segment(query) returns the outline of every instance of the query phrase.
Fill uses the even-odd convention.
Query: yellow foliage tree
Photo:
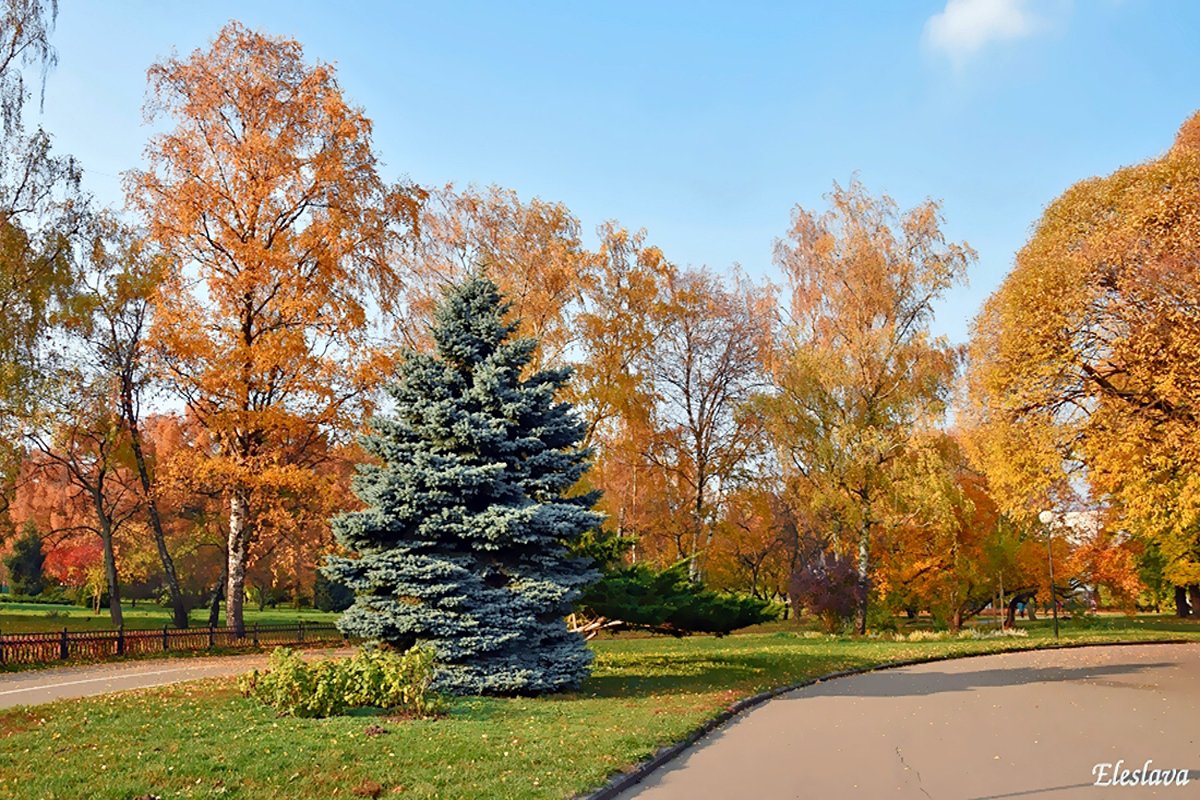
[[[832,519],[834,546],[855,556],[859,583],[856,628],[865,633],[872,543],[897,514],[891,486],[898,461],[910,450],[916,432],[942,421],[958,357],[957,350],[928,332],[935,300],[963,275],[976,254],[966,245],[945,242],[939,206],[930,200],[902,214],[891,197],[871,197],[857,180],[847,187],[836,186],[828,198],[831,209],[821,217],[797,207],[788,240],[778,242],[776,260],[789,282],[788,312],[774,361],[776,391],[763,402],[763,412],[785,469],[808,487],[804,495],[814,516]]]
[[[971,348],[970,385],[977,455],[1006,510],[1031,514],[1044,504],[1060,503],[1086,487],[1096,504],[1111,506],[1113,524],[1154,542],[1166,559],[1165,576],[1179,586],[1200,583],[1200,443],[1196,399],[1200,395],[1200,118],[1197,114],[1182,127],[1173,147],[1158,158],[1074,185],[1050,205],[1002,286],[988,301],[975,324]]]

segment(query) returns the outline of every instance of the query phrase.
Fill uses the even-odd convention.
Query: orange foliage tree
[[[612,221],[599,227],[600,246],[584,287],[584,306],[575,317],[580,358],[568,392],[588,424],[586,443],[607,444],[638,439],[648,426],[653,399],[650,371],[646,369],[645,358],[661,337],[669,318],[667,288],[679,272],[657,247],[647,243],[646,231],[630,232]]]
[[[955,631],[990,604],[1020,596],[1028,599],[1044,581],[1039,581],[1046,571],[1045,550],[1037,531],[1020,527],[1002,514],[990,494],[985,475],[972,468],[956,433],[931,432],[902,456],[893,488],[898,500],[893,524],[879,534],[875,580],[877,591],[893,611],[928,611]],[[1059,580],[1066,578],[1065,565],[1060,563]]]
[[[118,560],[122,545],[135,548],[137,536],[131,535],[132,520],[141,511],[133,476],[125,463],[119,422],[98,404],[71,406],[41,428],[27,431],[27,439],[34,448],[24,461],[9,515],[17,525],[32,521],[47,540],[47,570],[54,576],[71,584],[89,583],[98,602],[102,593],[107,593],[112,624],[123,624]]]
[[[733,492],[727,500],[707,562],[708,583],[714,587],[734,591],[744,591],[763,599],[787,598],[789,583],[798,558],[799,536],[797,521],[780,488],[772,487],[767,479],[760,484],[745,486]]]
[[[513,191],[497,187],[457,189],[450,184],[431,191],[421,210],[415,247],[401,254],[408,281],[406,291],[408,306],[407,329],[411,342],[426,348],[434,310],[446,288],[475,273],[485,274],[497,283],[510,305],[509,320],[519,321],[518,334],[539,340],[537,357],[528,369],[562,363],[575,336],[573,322],[590,279],[592,256],[581,245],[579,222],[562,203],[546,202],[536,198],[524,203]]]
[[[222,29],[208,50],[151,66],[148,116],[170,116],[176,127],[152,139],[146,150],[148,169],[131,173],[126,183],[130,204],[144,216],[150,235],[167,257],[152,336],[171,384],[196,420],[209,431],[228,498],[226,613],[228,623],[241,631],[248,549],[255,538],[254,492],[266,477],[290,473],[299,482],[312,465],[287,461],[291,454],[307,452],[305,444],[353,421],[364,397],[394,356],[372,334],[371,311],[394,311],[400,277],[392,262],[415,221],[422,193],[408,185],[388,185],[379,177],[371,143],[371,124],[362,111],[346,102],[330,65],[306,62],[298,42],[252,32],[235,22]]]

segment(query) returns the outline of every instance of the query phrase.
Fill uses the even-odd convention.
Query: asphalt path
[[[203,678],[233,676],[267,664],[269,654],[259,653],[233,656],[195,657],[144,660],[52,668],[0,674],[0,708],[22,705],[34,705],[64,699],[76,698],[128,690],[148,688]],[[349,654],[350,649],[305,650],[305,657],[319,657]]]
[[[1104,647],[1013,653],[926,664],[832,680],[778,697],[709,734],[694,747],[620,796],[624,800],[693,800],[815,798],[887,798],[925,800],[1041,800],[1045,798],[1200,798],[1200,644]],[[1171,785],[1145,785],[1141,780],[1166,779],[1172,769]],[[1115,778],[1126,780],[1126,785],[1095,785]],[[1189,784],[1177,785],[1182,773]]]

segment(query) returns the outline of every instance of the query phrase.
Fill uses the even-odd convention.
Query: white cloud
[[[1017,40],[1036,33],[1042,26],[1042,20],[1027,10],[1027,0],[947,0],[944,10],[927,19],[924,30],[924,40],[928,47],[946,54],[953,60],[960,63],[993,42]]]

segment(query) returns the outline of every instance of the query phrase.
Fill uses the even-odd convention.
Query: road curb
[[[662,747],[652,756],[629,770],[614,773],[602,787],[589,793],[576,796],[576,800],[610,800],[641,782],[651,774],[676,758],[710,733],[747,711],[783,694],[830,680],[923,664],[1024,652],[1095,647],[1113,647],[1153,645],[1197,644],[1197,639],[1157,639],[1141,641],[1085,642],[1008,649],[990,653],[968,653],[904,660],[873,666],[839,671],[762,692],[733,703],[716,716],[699,726],[680,742]]]

